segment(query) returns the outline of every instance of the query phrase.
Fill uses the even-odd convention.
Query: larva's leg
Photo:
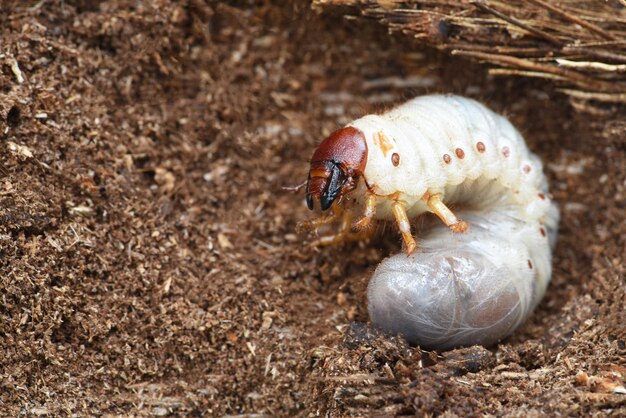
[[[364,214],[351,226],[358,231],[364,230],[370,226],[373,218],[376,212],[376,195],[372,193],[368,192],[366,195],[365,206]]]
[[[314,246],[327,246],[347,242],[362,241],[370,238],[372,234],[371,230],[368,230],[355,233],[350,232],[346,233],[340,233],[331,235],[327,235],[323,236],[316,240],[311,244]]]
[[[457,233],[461,233],[465,232],[468,228],[468,224],[464,221],[457,218],[454,214],[440,199],[438,195],[430,195],[425,198],[429,207],[452,231]]]
[[[401,232],[406,245],[406,250],[407,254],[411,254],[416,250],[417,246],[416,242],[411,233],[410,227],[410,223],[404,206],[401,202],[395,201],[392,205],[392,210],[396,220],[398,226]]]
[[[335,234],[327,235],[321,237],[314,241],[312,245],[319,246],[326,246],[346,242],[357,241],[366,239],[371,235],[370,231],[362,231],[355,233],[351,232],[351,226],[353,217],[351,211],[346,210],[343,215],[339,228],[339,232]]]
[[[309,230],[312,229],[316,229],[322,226],[330,224],[336,221],[340,216],[343,212],[343,208],[339,205],[335,205],[332,210],[334,211],[329,215],[311,219],[299,222],[295,228],[299,231]]]
[[[350,234],[350,225],[352,222],[352,213],[348,210],[343,212],[343,216],[339,225],[339,230],[336,234],[326,235],[318,238],[317,240],[313,241],[313,245],[318,247],[335,244],[338,244],[342,242],[351,241],[355,239],[350,236],[355,234]],[[338,214],[335,219],[339,217]]]
[[[339,219],[340,214],[343,214],[339,228],[339,232],[335,234],[325,235],[320,237],[312,243],[315,246],[326,246],[340,243],[345,241],[350,228],[350,224],[352,217],[350,211],[344,211],[337,207],[335,212],[333,220]]]

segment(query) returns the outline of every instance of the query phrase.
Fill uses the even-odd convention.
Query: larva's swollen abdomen
[[[505,208],[483,213],[475,211],[460,213],[472,226],[466,234],[454,235],[444,227],[433,227],[420,242],[421,250],[410,256],[399,254],[384,260],[375,271],[368,288],[368,308],[372,322],[390,333],[403,335],[408,341],[428,349],[445,349],[476,344],[491,345],[507,336],[523,323],[541,299],[549,282],[551,271],[550,262],[551,242],[555,241],[558,213],[554,205],[549,216],[545,240],[538,240],[536,236],[541,227],[536,223],[528,223],[510,216]]]

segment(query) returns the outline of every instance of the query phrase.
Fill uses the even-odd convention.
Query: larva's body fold
[[[402,234],[407,252],[387,259],[378,267],[369,285],[369,311],[372,322],[391,332],[402,334],[410,341],[428,348],[448,348],[461,345],[494,343],[509,334],[522,323],[543,296],[551,275],[551,249],[555,242],[558,211],[549,197],[540,159],[529,151],[521,135],[508,120],[475,101],[457,96],[432,95],[416,98],[382,115],[369,115],[354,121],[329,137],[336,141],[344,136],[353,142],[358,137],[359,153],[349,152],[349,147],[335,147],[330,151],[322,145],[315,155],[331,155],[324,163],[329,169],[323,172],[312,163],[310,178],[314,177],[316,192],[307,194],[308,203],[319,198],[323,207],[345,208],[344,219],[351,219],[352,213],[363,215],[355,225],[361,227],[376,219],[395,220]],[[437,225],[420,236],[419,251],[411,233],[409,221],[427,212],[434,212],[448,228]],[[336,237],[346,236],[350,233],[348,224]],[[333,196],[334,203],[328,199],[328,189],[338,190]],[[337,178],[346,179],[344,183],[337,183]]]
[[[490,345],[507,336],[523,323],[542,298],[550,278],[550,239],[537,239],[536,231],[541,226],[511,217],[505,207],[485,215],[477,212],[462,212],[462,216],[470,223],[471,228],[466,234],[454,235],[444,228],[434,227],[421,239],[421,250],[410,256],[399,254],[384,260],[375,272],[368,289],[369,313],[373,322],[389,332],[401,334],[410,341],[425,348],[446,349],[461,345],[479,344]],[[557,231],[550,229],[545,233],[555,235]]]

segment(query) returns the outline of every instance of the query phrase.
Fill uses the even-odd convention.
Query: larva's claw
[[[362,232],[353,233],[349,232],[345,233],[340,233],[332,235],[327,235],[320,237],[311,244],[316,247],[327,246],[347,242],[361,241],[369,238],[372,235],[367,231],[360,231]]]
[[[469,225],[464,221],[459,220],[459,221],[449,226],[449,227],[453,232],[458,233],[462,233],[466,232],[469,228]]]
[[[370,227],[372,223],[372,219],[371,218],[366,216],[362,216],[359,220],[352,224],[352,229],[359,231],[365,230],[366,229]]]
[[[417,247],[417,245],[414,239],[411,242],[407,243],[406,247],[406,251],[407,255],[411,255],[412,254],[416,251]]]
[[[328,236],[323,236],[315,240],[311,243],[312,246],[317,247],[327,246],[341,242],[343,239],[338,235],[326,235]]]
[[[301,233],[307,230],[311,229],[311,228],[310,224],[306,221],[301,221],[296,224],[296,231],[297,233]]]

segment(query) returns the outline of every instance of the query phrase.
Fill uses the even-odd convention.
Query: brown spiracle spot
[[[393,153],[391,159],[393,165],[397,167],[398,166],[400,162],[400,158],[399,154],[395,153]]]
[[[524,165],[523,167],[523,171],[525,174],[529,174],[532,170],[531,166],[529,165]]]
[[[502,153],[505,158],[508,158],[510,155],[510,150],[508,146],[506,146],[502,148]]]
[[[540,228],[540,232],[543,237],[547,236],[546,235],[546,232],[544,228]]]
[[[460,148],[456,148],[455,151],[456,156],[460,159],[463,159],[465,155],[464,151]]]
[[[540,194],[539,192],[538,197],[543,200],[545,199],[545,194],[541,193]]]
[[[528,266],[531,270],[533,267],[533,265],[530,259],[527,260]]]
[[[443,160],[446,164],[450,164],[451,162],[451,156],[447,154],[444,154],[443,156]]]
[[[477,142],[476,147],[478,152],[483,153],[486,149],[485,144],[482,142]]]

